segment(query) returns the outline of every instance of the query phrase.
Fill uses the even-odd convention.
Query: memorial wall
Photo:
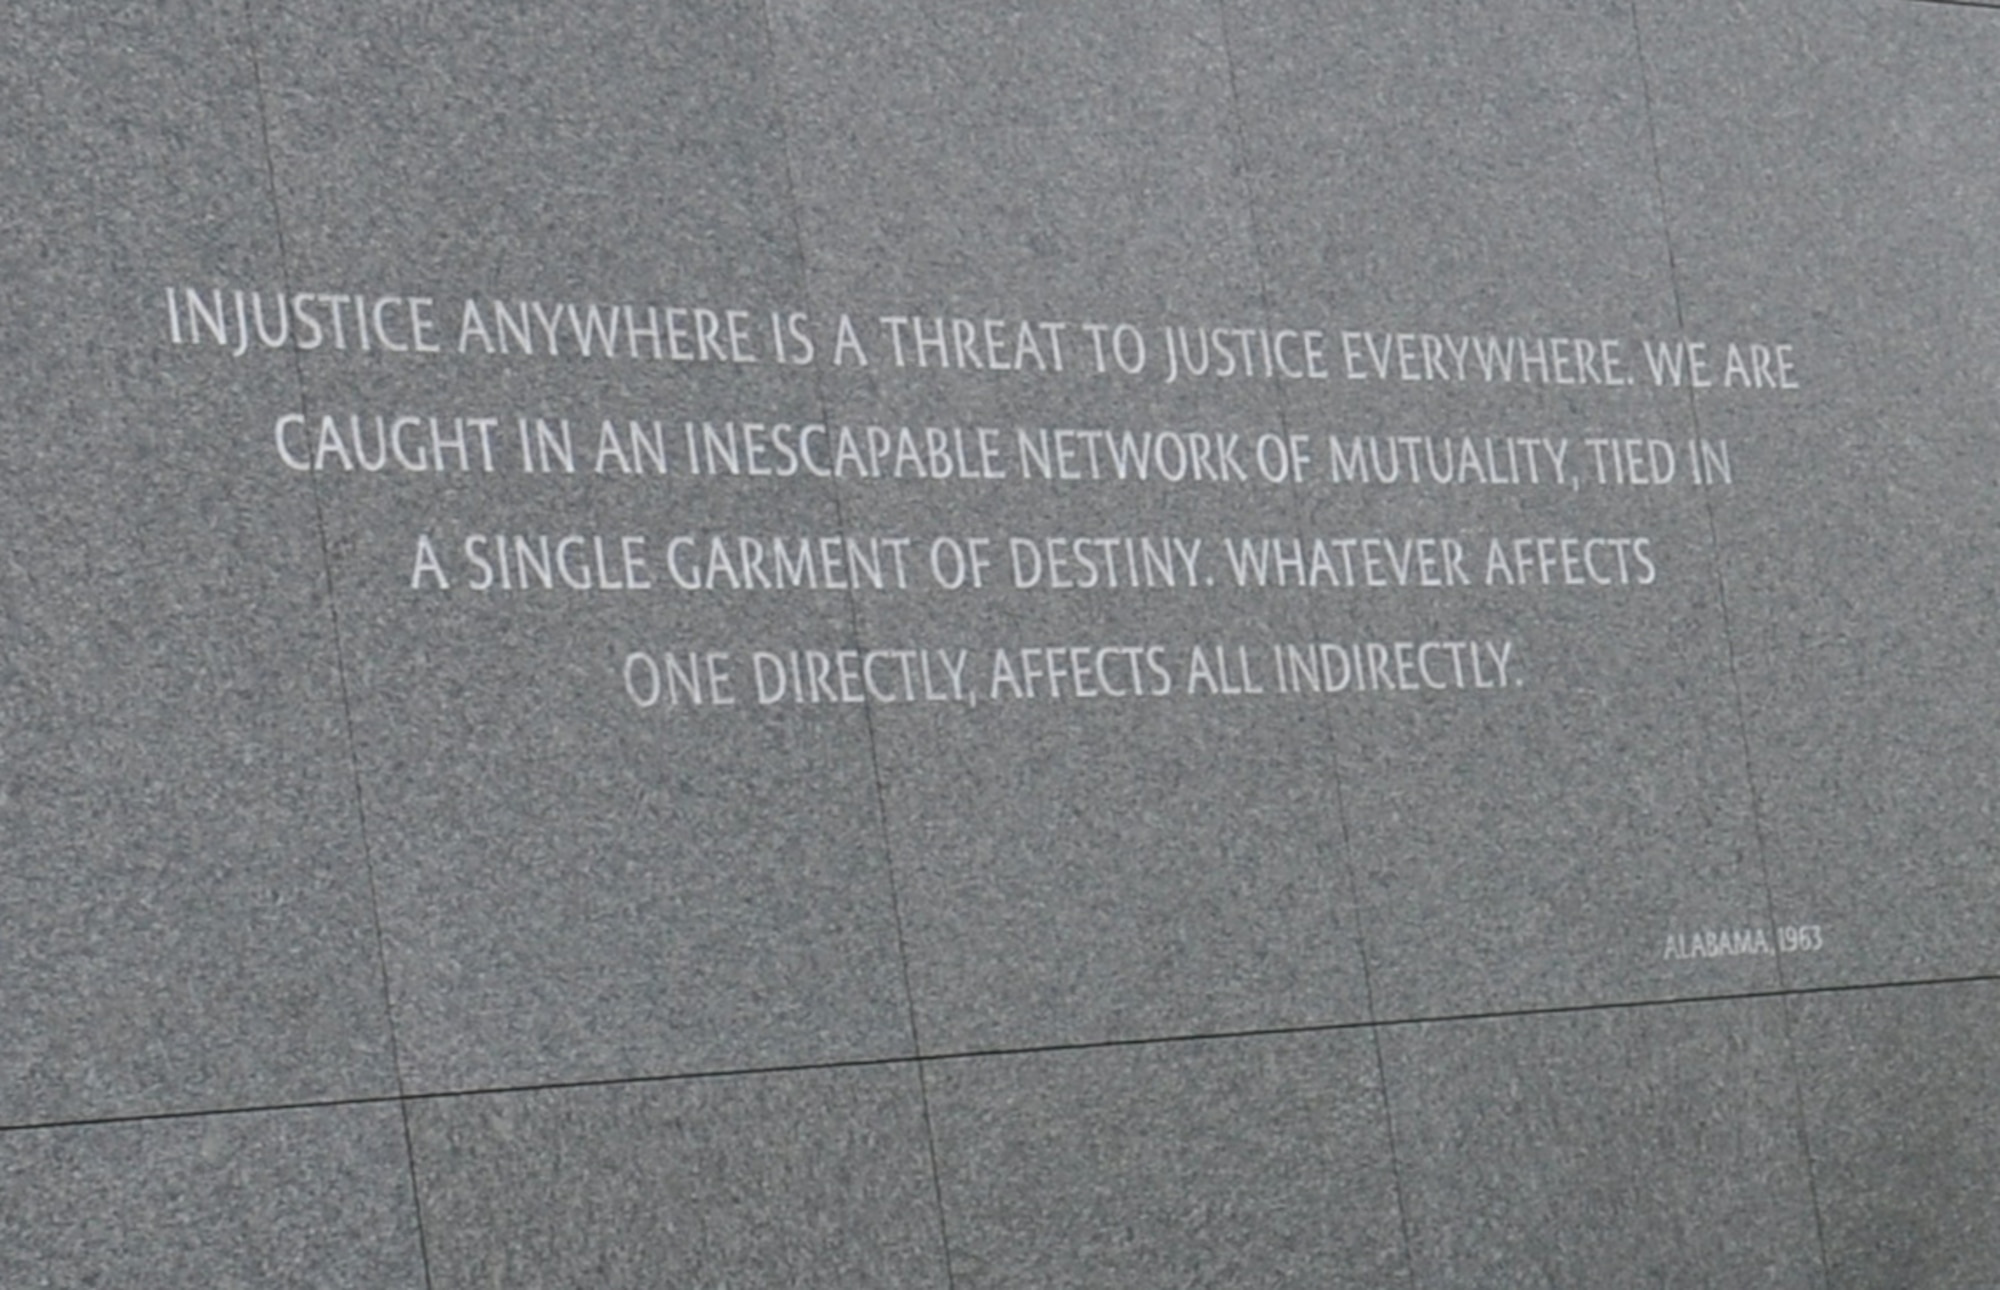
[[[1903,0],[1173,0],[361,5],[17,2],[0,15],[0,380],[0,1285],[27,1287],[1990,1287],[2000,1280],[2000,86],[2000,8]]]

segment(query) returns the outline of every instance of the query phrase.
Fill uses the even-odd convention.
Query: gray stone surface
[[[857,489],[845,509],[866,530],[989,536],[1000,561],[989,590],[861,599],[857,610],[864,642],[968,649],[974,703],[884,707],[872,723],[921,1041],[928,1052],[1360,1020],[1366,1007],[1339,822],[1331,742],[1308,708],[1275,695],[1191,694],[1193,650],[1236,670],[1250,657],[1266,690],[1269,642],[1302,640],[1306,617],[1296,597],[1196,588],[1076,591],[1011,588],[1014,537],[1127,535],[1203,542],[1200,577],[1224,577],[1221,540],[1273,527],[1252,505],[1210,495],[1117,503],[1110,487],[1078,488],[1014,482],[963,500]],[[1171,685],[1168,697],[1081,697],[1070,683],[1056,699],[1044,684],[1030,697],[997,681],[999,652],[1023,675],[1022,650],[1070,647],[1144,648],[1164,671],[1144,670],[1137,686]],[[1104,685],[1136,686],[1125,670]]]
[[[1781,1001],[1731,1001],[1394,1027],[1381,1035],[1418,1284],[1429,1286],[1821,1286],[1824,1282]]]
[[[269,97],[272,154],[293,275],[331,290],[388,291],[388,282],[420,283],[440,291],[607,300],[612,289],[698,303],[784,304],[798,258],[763,6],[737,0],[664,12],[635,2],[577,11],[499,11],[469,3],[432,5],[417,13],[373,11],[338,20],[309,5],[271,0],[253,10]]]
[[[943,1287],[946,1283],[935,1189],[929,1177],[921,1096],[914,1067],[891,1065],[851,1070],[785,1073],[443,1099],[412,1106],[412,1131],[434,1290],[519,1284],[606,1286],[711,1285]]]
[[[1410,1284],[1373,1040],[1362,1031],[1130,1046],[935,1062],[925,1068],[956,1287],[1129,1287],[1219,1285],[1397,1286]]]
[[[949,714],[895,714],[877,723],[886,742],[905,744],[885,771],[885,798],[903,812],[892,832],[907,874],[904,889],[912,979],[926,1051],[1322,1023],[1357,1018],[1366,1009],[1337,833],[1322,804],[1330,771],[1309,724],[1266,705],[1220,701],[1211,710],[1169,715],[1168,710],[994,711],[975,740]]]
[[[318,475],[354,668],[355,736],[380,880],[400,1035],[412,1088],[445,1089],[895,1055],[912,1045],[864,714],[851,706],[792,716],[755,710],[748,650],[844,646],[852,635],[840,593],[685,593],[670,586],[663,553],[673,536],[839,534],[832,490],[793,480],[598,475],[600,426],[661,420],[681,471],[683,421],[809,417],[811,381],[769,368],[632,358],[456,351],[462,316],[440,319],[441,355],[313,352],[304,367],[311,413],[497,416],[495,471],[475,446],[470,472]],[[799,256],[762,9],[740,4],[655,18],[651,9],[499,15],[475,6],[361,19],[300,5],[273,9],[260,23],[273,90],[271,139],[292,276],[337,290],[367,289],[491,301],[771,309],[798,304]],[[479,592],[460,544],[470,534],[645,536],[651,591]],[[629,653],[735,652],[738,709],[640,709],[628,698],[620,670]],[[575,475],[521,472],[517,418],[570,419],[582,457]],[[454,587],[411,586],[419,535],[437,542]],[[306,487],[271,462],[272,487]]]
[[[1358,590],[1322,595],[1314,630],[1331,640],[1467,639],[1509,642],[1513,685],[1500,692],[1348,695],[1328,702],[1378,1009],[1381,1018],[1721,992],[1776,984],[1770,958],[1670,962],[1661,949],[1671,931],[1760,926],[1769,920],[1731,688],[1710,528],[1699,489],[1601,483],[1591,437],[1686,439],[1690,426],[1679,398],[1647,387],[1492,382],[1443,358],[1450,380],[1403,380],[1388,351],[1392,332],[1618,338],[1628,380],[1642,368],[1638,339],[1674,333],[1674,299],[1633,21],[1620,6],[1373,4],[1228,8],[1247,179],[1274,316],[1357,332],[1353,368],[1335,344],[1336,380],[1284,385],[1286,429],[1324,439],[1486,443],[1492,437],[1568,440],[1561,483],[1322,482],[1308,492],[1311,533],[1450,537],[1465,543],[1472,586],[1425,591]],[[1491,544],[1538,538],[1644,537],[1659,569],[1652,585],[1580,586],[1489,583]]]
[[[921,1045],[929,1052],[1355,1020],[1367,1015],[1328,739],[1303,704],[1187,692],[1194,649],[1246,650],[1262,664],[1272,641],[1302,641],[1308,608],[1298,595],[1228,591],[1223,540],[1296,531],[1297,490],[1256,479],[1178,483],[1034,478],[1015,435],[1070,427],[1124,434],[1238,435],[1245,466],[1256,436],[1278,430],[1278,404],[1266,381],[1166,381],[1161,330],[1168,322],[1255,325],[1265,320],[1250,219],[1237,181],[1219,14],[1203,5],[955,10],[888,2],[858,7],[780,6],[776,28],[814,310],[854,311],[874,358],[822,369],[826,417],[835,423],[991,428],[1004,480],[842,481],[842,510],[851,529],[990,540],[997,561],[986,588],[857,599],[863,641],[971,649],[982,706],[886,707],[873,723]],[[1075,590],[1017,585],[1009,540],[1109,536],[1203,542],[1194,586]],[[1069,646],[1156,647],[1180,694],[1167,699],[1017,697],[991,683],[994,652]],[[970,370],[953,348],[943,370],[909,343],[901,364],[883,316],[974,319],[1061,323],[1059,338],[1012,371]],[[1150,337],[1146,372],[1099,371],[1088,324],[1130,324]]]
[[[1987,983],[1833,993],[1800,998],[1791,1004],[1801,1090],[1827,1247],[1830,1285],[1838,1288],[1892,1285],[1922,1288],[1987,1284],[2000,1277],[2000,1243],[1991,1221],[2000,1200],[2000,1142],[1991,1111],[1996,1035],[2000,1035],[2000,987]]]
[[[166,290],[276,275],[278,260],[251,59],[236,13],[201,5],[68,7],[12,6],[0,46],[7,126],[0,144],[0,268],[8,283],[0,326],[0,451],[6,554],[0,561],[0,910],[0,1125],[393,1092],[394,1070],[317,525],[310,498],[261,486],[258,424],[297,399],[290,368],[172,344]]]
[[[395,1092],[396,1086],[376,942],[330,648],[302,625],[325,620],[324,597],[247,568],[226,587],[157,570],[96,577],[81,587],[0,594],[11,636],[6,669],[5,857],[0,882],[8,929],[0,950],[9,1006],[0,1014],[0,1120],[10,1124]]]
[[[1080,7],[1046,3],[923,9],[907,0],[868,0],[861,4],[785,3],[772,8],[811,284],[821,301],[876,302],[944,312],[951,300],[993,311],[1055,305],[1210,311],[1225,304],[1242,317],[1259,303],[1246,240],[1252,223],[1231,165],[1230,74],[1217,11],[1189,0],[1147,5],[1131,0]]]
[[[1716,390],[1695,397],[1703,434],[1728,439],[1739,458],[1736,487],[1711,493],[1778,921],[1822,926],[1825,949],[1787,962],[1788,980],[1813,985],[1992,972],[2000,907],[1996,871],[1996,741],[2000,493],[1992,444],[2000,328],[1989,301],[2000,254],[1983,232],[2000,213],[2000,175],[1982,125],[1996,109],[1991,68],[2000,40],[1992,14],[1968,8],[1852,3],[1758,5],[1754,23],[1736,20],[1732,5],[1642,5],[1665,188],[1689,334],[1795,340],[1804,388],[1779,401]]]
[[[43,2],[10,6],[0,55],[9,128],[0,143],[7,181],[0,189],[0,263],[9,278],[0,365],[9,389],[0,454],[8,476],[9,576],[72,577],[131,569],[297,568],[289,549],[271,550],[271,538],[310,529],[310,511],[245,482],[261,442],[254,430],[266,407],[297,402],[288,366],[242,361],[214,348],[174,345],[166,300],[170,286],[208,290],[277,273],[279,250],[261,141],[253,60],[238,8],[192,1],[161,6],[106,4],[86,14]]]
[[[292,0],[67,7],[27,0],[0,21],[0,1279],[8,1284],[887,1284],[1948,1285],[1994,1280],[1992,1146],[1983,1115],[1995,968],[2000,342],[1994,14],[1973,6],[1850,0],[934,3],[894,0],[332,9]],[[718,475],[691,469],[685,425],[995,438],[997,479]],[[1471,692],[1283,693],[1273,645],[1505,642],[1511,683]],[[1461,542],[1472,587],[1236,586],[1228,544],[1300,538]],[[677,586],[715,537],[901,544],[893,586]],[[390,322],[306,349],[181,343],[169,290],[307,296]],[[1033,479],[1019,443],[1073,431],[1234,443],[1242,480]],[[1422,453],[1442,438],[1564,443],[1566,474],[1550,483],[1339,482],[1340,444]],[[964,658],[963,692],[795,703],[760,660],[843,649]],[[1164,375],[1168,328],[1326,328],[1327,378]],[[1432,379],[1462,338],[1614,338],[1630,384]],[[1136,647],[1167,697],[1008,695],[993,660]],[[1562,556],[1493,585],[1488,550],[1589,538],[1645,539],[1656,578],[1627,586],[1546,585]],[[1202,542],[1169,586],[1051,587],[1050,541]],[[1643,347],[1789,344],[1797,388],[1661,388]],[[582,324],[629,306],[741,319],[745,352],[660,358]],[[605,543],[586,587],[482,588],[477,540]],[[1656,440],[1680,454],[1671,485],[1607,482],[1589,440]],[[946,588],[928,559],[936,541],[991,543],[988,586]],[[1061,371],[973,361],[989,328],[1064,349]],[[709,657],[729,694],[650,699],[656,667]],[[539,419],[574,434],[575,468],[524,470],[521,434]],[[886,319],[964,320],[967,338],[896,358]],[[1094,324],[1145,337],[1145,371],[1098,370]],[[1259,443],[1304,444],[1306,479],[1258,479]],[[372,458],[375,417],[416,427],[419,458]],[[445,470],[426,419],[487,418]],[[817,360],[781,363],[770,325],[795,310]],[[1726,443],[1732,477],[1697,487],[1685,453]],[[657,425],[670,468],[646,470],[625,435]],[[1012,539],[1044,552],[1040,585],[1013,586]],[[414,344],[416,299],[431,301],[436,353]],[[465,301],[483,309],[489,341],[460,342]],[[491,343],[533,301],[532,340]]]
[[[14,1131],[0,1134],[0,1281],[15,1287],[145,1286],[171,1290],[217,1287],[275,1287],[317,1290],[421,1290],[425,1277],[401,1115],[395,1105],[367,1105]]]

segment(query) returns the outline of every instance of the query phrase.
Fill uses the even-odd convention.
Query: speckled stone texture
[[[0,307],[0,533],[0,1126],[394,1093],[392,1046],[321,543],[311,496],[268,487],[256,424],[297,401],[289,369],[171,345],[165,289],[279,275],[251,47],[239,14],[204,5],[111,5],[85,12],[29,3],[0,18],[6,128],[0,131],[0,268],[9,284]]]
[[[1436,1286],[1633,1284],[1637,1285],[1815,1287],[1823,1284],[1783,1004],[1769,1000],[1599,1011],[1550,1017],[1427,1024],[1390,1030],[1382,1038],[1418,1284]]]
[[[2000,450],[1998,12],[1901,0],[858,0],[402,6],[239,0],[69,6],[26,0],[0,14],[0,1275],[16,1286],[783,1286],[1973,1286],[2000,1280],[1988,1095],[2000,927]]]
[[[662,1285],[799,1285],[934,1286],[946,1285],[942,1240],[917,1071],[901,1065],[439,1099],[412,1108],[411,1133],[435,1289],[528,1283],[642,1287]]]
[[[1711,530],[1700,488],[1622,484],[1602,440],[1684,441],[1691,432],[1683,399],[1640,384],[1586,384],[1580,363],[1524,381],[1487,380],[1468,337],[1613,337],[1624,363],[1593,369],[1606,380],[1639,381],[1642,340],[1677,331],[1670,248],[1651,151],[1644,70],[1632,15],[1623,5],[1536,4],[1229,6],[1246,175],[1277,315],[1331,318],[1352,335],[1336,353],[1338,381],[1285,386],[1286,426],[1366,453],[1359,482],[1350,463],[1309,491],[1308,532],[1425,535],[1462,542],[1471,586],[1322,595],[1313,626],[1322,640],[1497,640],[1510,650],[1509,685],[1494,692],[1349,695],[1334,705],[1345,817],[1380,1014],[1414,1016],[1767,988],[1777,982],[1771,961],[1747,958],[1690,969],[1662,958],[1662,935],[1681,926],[1761,924],[1768,916],[1733,696]],[[1539,558],[1562,541],[1643,538],[1654,567],[1598,584]],[[1435,363],[1423,362],[1423,334],[1457,335],[1457,357],[1440,337]]]
[[[818,482],[625,474],[598,451],[607,419],[636,466],[631,423],[680,443],[682,422],[810,408],[811,380],[766,366],[668,363],[561,353],[458,352],[462,310],[445,310],[440,355],[311,353],[303,398],[313,417],[388,414],[496,418],[494,470],[476,436],[467,471],[293,474],[267,466],[268,487],[320,493],[352,670],[355,753],[368,813],[406,1078],[414,1089],[440,1090],[902,1055],[912,1047],[866,714],[851,705],[800,717],[757,709],[747,659],[735,669],[735,707],[637,709],[622,678],[627,657],[847,645],[854,635],[846,598],[833,591],[687,593],[671,582],[663,550],[679,535],[840,535],[834,490]],[[340,290],[393,281],[458,302],[623,302],[778,309],[801,301],[800,244],[790,211],[778,92],[760,5],[501,13],[481,5],[357,17],[305,4],[276,6],[258,22],[269,68],[272,158],[292,277]],[[479,589],[464,542],[606,536],[615,555],[592,591]],[[571,472],[518,449],[520,419],[569,427],[582,462]],[[432,543],[453,586],[413,578],[420,538]],[[627,574],[624,537],[647,541],[646,570]],[[379,213],[366,220],[325,218],[355,208]]]
[[[1887,1284],[1929,1287],[1983,1284],[2000,1276],[2000,1245],[1990,1219],[2000,1201],[2000,1142],[1990,1109],[1996,1035],[2000,1035],[2000,989],[1987,981],[1946,986],[1842,992],[1801,998],[1791,1004],[1801,1095],[1827,1243],[1828,1284],[1841,1290]]]
[[[1223,17],[1211,4],[1105,4],[1064,12],[962,6],[936,15],[899,0],[856,6],[779,6],[774,27],[788,110],[809,288],[815,311],[937,320],[964,316],[1062,324],[1034,358],[1003,353],[1012,370],[968,370],[954,347],[943,370],[910,341],[898,366],[897,332],[869,367],[829,367],[820,388],[829,422],[990,427],[1004,478],[965,481],[843,480],[843,513],[854,529],[988,542],[997,561],[985,586],[857,601],[862,640],[971,649],[987,706],[883,707],[872,724],[921,1046],[930,1052],[1361,1020],[1367,1008],[1336,794],[1333,743],[1315,711],[1265,695],[1181,694],[1165,700],[1104,692],[1151,689],[1118,655],[1100,687],[1097,648],[1151,649],[1178,675],[1198,650],[1231,662],[1310,631],[1302,594],[1231,588],[1222,542],[1240,535],[1295,532],[1303,516],[1296,487],[1227,477],[1166,487],[1084,464],[1050,479],[1019,446],[1068,429],[1254,437],[1277,430],[1281,412],[1269,383],[1166,382],[1159,323],[1170,318],[1267,324],[1254,227],[1237,178]],[[1113,535],[1203,548],[1170,585],[1062,586],[1048,544]],[[1042,685],[1031,700],[993,681],[999,654],[1091,646],[1089,680]],[[1088,326],[1150,331],[1149,372],[1126,373],[1107,334],[1103,373]]]
[[[10,1132],[0,1135],[0,1274],[9,1287],[61,1287],[110,1285],[421,1289],[426,1283],[401,1115],[393,1104],[219,1115]]]
[[[1662,173],[1689,331],[1731,337],[1797,335],[1809,376],[1794,399],[1695,398],[1702,435],[1728,439],[1742,460],[1737,487],[1711,492],[1776,918],[1825,928],[1825,950],[1786,963],[1791,984],[1840,984],[1992,972],[2000,961],[2000,770],[2000,676],[1993,664],[2000,646],[2000,472],[1992,431],[2000,411],[2000,321],[1991,304],[2000,251],[1984,232],[2000,214],[2000,170],[1982,126],[2000,105],[1990,68],[2000,46],[1994,15],[1970,8],[1848,3],[1767,5],[1749,22],[1728,5],[1640,5],[1653,70]],[[1760,124],[1718,146],[1727,122]]]
[[[1337,1032],[1034,1054],[934,1064],[928,1071],[931,1113],[955,1284],[1002,1287],[1217,1285],[1409,1286],[1386,1118],[1373,1039],[1361,1032]]]

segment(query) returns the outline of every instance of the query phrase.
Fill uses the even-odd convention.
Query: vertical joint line
[[[1270,274],[1265,259],[1267,238],[1258,218],[1259,206],[1249,186],[1249,150],[1226,5],[1220,0],[1215,5],[1228,87],[1231,132],[1243,202],[1251,228],[1252,258],[1257,275],[1259,297],[1267,323],[1275,323],[1269,288]],[[1329,719],[1321,728],[1328,740],[1328,753],[1332,763],[1332,783],[1348,892],[1349,913],[1354,920],[1353,934],[1362,969],[1366,1012],[1371,1026],[1378,1019],[1365,926],[1362,918],[1338,744],[1334,739],[1334,723]],[[1290,419],[1284,387],[1279,385],[1275,395],[1280,432],[1290,435]],[[1304,496],[1295,494],[1292,501],[1296,518],[1306,519]],[[1309,523],[1300,531],[1310,531]]]
[[[425,1286],[429,1290],[433,1278],[421,1192],[416,1171],[414,1147],[372,844],[368,825],[341,620],[339,612],[321,482],[314,471],[309,484],[333,645],[336,678],[347,748],[349,772],[374,935],[375,957],[379,974],[412,1207]],[[259,39],[252,0],[244,0],[245,35],[257,107],[259,138],[279,260],[279,279],[286,296],[290,298],[289,252],[275,170],[267,92],[262,71]],[[309,415],[307,385],[300,353],[295,345],[290,352],[292,373],[301,416]]]
[[[1722,561],[1722,548],[1712,489],[1702,489],[1702,509],[1709,531],[1711,567],[1714,581],[1733,708],[1751,814],[1752,833],[1765,902],[1766,921],[1775,936],[1777,924],[1775,898],[1753,752],[1748,736],[1747,712]],[[1633,0],[1631,10],[1663,241],[1666,251],[1677,324],[1684,339],[1686,330],[1683,296],[1669,223],[1663,166],[1637,0]],[[1685,393],[1690,423],[1698,439],[1703,430],[1700,408],[1691,389]],[[1775,963],[1780,990],[1789,988],[1782,956]]]
[[[1709,531],[1711,560],[1732,699],[1751,814],[1752,831],[1763,888],[1766,922],[1775,937],[1778,923],[1762,800],[1748,728],[1748,717],[1723,564],[1722,546],[1712,489],[1703,488],[1702,504]],[[1663,240],[1666,251],[1677,324],[1684,339],[1686,331],[1684,303],[1668,213],[1663,161],[1659,144],[1656,107],[1652,91],[1637,0],[1632,0],[1631,12]],[[1793,1109],[1805,1170],[1823,1278],[1832,1274],[1823,1209],[1817,1187],[1816,1167],[1805,1109],[1789,999],[1781,997],[1776,1004],[1781,1010],[1785,1059],[1793,1093]],[[1698,439],[1702,433],[1701,411],[1691,389],[1686,393],[1690,422]],[[1774,963],[1781,995],[1791,990],[1782,956]]]
[[[899,968],[904,992],[905,1014],[917,1078],[924,1143],[930,1168],[935,1219],[948,1289],[956,1282],[923,1054],[924,1048],[916,1005],[892,841],[888,825],[888,811],[872,698],[862,709],[883,866],[889,892]],[[779,51],[771,0],[759,8],[763,20],[767,63],[771,74],[781,156],[784,160],[787,209],[797,256],[800,290],[809,297],[809,252],[801,221],[797,167],[792,143],[790,118],[782,92],[778,92]],[[862,622],[856,591],[850,587],[843,596],[850,636],[859,645]],[[816,363],[811,370],[814,398],[822,421],[831,423],[823,370]],[[836,479],[830,483],[836,526],[843,536],[851,532],[840,482]]]
[[[1354,920],[1353,939],[1361,967],[1367,1027],[1374,1055],[1380,1100],[1405,1263],[1412,1277],[1416,1276],[1414,1245],[1380,1030],[1372,968],[1343,783],[1340,752],[1332,721],[1319,726],[1327,740],[1336,815],[1347,889],[1348,914]],[[1259,218],[1260,207],[1250,186],[1250,155],[1235,56],[1229,33],[1229,14],[1223,0],[1215,5],[1228,88],[1230,125],[1240,189],[1251,232],[1251,251],[1260,300],[1267,322],[1275,323],[1270,288],[1271,275],[1266,261],[1267,239]],[[1286,390],[1280,385],[1275,394],[1280,432],[1291,433]],[[1306,500],[1296,494],[1291,501],[1296,515],[1306,519]]]

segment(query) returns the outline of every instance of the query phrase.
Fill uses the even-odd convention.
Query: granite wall
[[[181,1287],[810,1286],[1986,1287],[2000,1281],[2000,856],[2000,10],[1904,0],[1185,0],[364,5],[15,2],[0,17],[0,380],[0,1285]]]

